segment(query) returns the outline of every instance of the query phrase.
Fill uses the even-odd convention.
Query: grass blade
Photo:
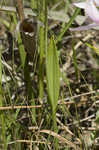
[[[46,57],[46,63],[47,79],[47,84],[48,88],[49,100],[52,107],[52,111],[55,111],[57,105],[59,93],[60,84],[60,80],[59,78],[60,76],[59,65],[57,52],[56,45],[54,38],[53,36],[50,40],[50,41]]]
[[[75,18],[78,14],[80,11],[80,9],[78,8],[76,8],[74,13],[69,21],[66,25],[61,31],[57,38],[57,42],[61,41],[62,39],[62,38],[71,25]]]

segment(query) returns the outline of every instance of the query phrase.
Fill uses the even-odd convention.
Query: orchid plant
[[[97,26],[99,26],[99,11],[97,7],[99,7],[99,0],[86,0],[86,2],[84,2],[74,3],[75,6],[81,8],[85,10],[85,13],[92,22],[92,23],[85,26],[81,26],[76,28],[70,28],[71,31],[74,31],[87,30]]]

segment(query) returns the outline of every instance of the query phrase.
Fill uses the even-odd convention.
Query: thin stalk
[[[47,40],[46,36],[47,38],[46,34],[47,36],[47,32],[48,31],[44,30],[47,29],[47,9],[45,9],[46,5],[46,0],[39,0],[38,3],[38,8],[39,12],[38,10],[38,15],[40,19],[43,23],[45,25],[45,29],[44,28],[43,26],[39,26],[40,30],[39,39],[40,42],[39,43],[40,57],[39,73],[39,95],[40,99],[42,99],[44,91],[43,78],[44,80],[44,62],[45,48],[46,50],[45,46],[46,47]]]
[[[24,15],[24,11],[23,2],[22,0],[16,0],[17,4],[17,8],[16,6],[18,14],[21,22],[22,21],[23,21],[25,17]]]

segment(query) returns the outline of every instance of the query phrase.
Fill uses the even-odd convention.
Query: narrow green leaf
[[[57,38],[57,42],[61,41],[61,40],[63,36],[69,28],[74,20],[76,16],[77,16],[80,11],[80,8],[76,8],[74,13],[69,21],[64,28],[63,27],[60,33]]]
[[[46,54],[46,63],[47,83],[49,98],[50,103],[52,108],[52,111],[55,111],[58,101],[59,92],[60,86],[60,72],[59,68],[58,55],[56,47],[56,43],[55,42],[54,37],[51,37],[47,53]]]

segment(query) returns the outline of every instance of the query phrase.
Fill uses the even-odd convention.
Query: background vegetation
[[[98,128],[99,120],[99,88],[99,37],[98,28],[85,31],[72,32],[68,29],[71,27],[76,27],[86,23],[84,13],[82,10],[78,9],[73,6],[73,0],[20,0],[2,0],[0,3],[0,149],[5,150],[72,150],[95,150],[99,148],[99,126]],[[31,34],[31,26],[27,25],[24,31],[20,30],[20,26],[23,22],[25,18],[36,19],[35,25],[33,22],[33,32],[35,32],[33,39],[22,36],[25,31]],[[33,45],[29,43],[32,41]]]

